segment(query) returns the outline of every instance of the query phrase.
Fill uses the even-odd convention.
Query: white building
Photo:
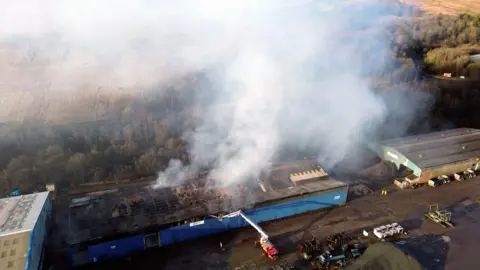
[[[37,193],[0,199],[0,269],[11,270],[28,269],[32,269],[36,270],[41,268],[44,256],[44,248],[49,220],[51,213],[51,204],[48,192]]]

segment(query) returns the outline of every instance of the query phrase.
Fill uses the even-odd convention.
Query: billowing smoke
[[[192,158],[189,166],[173,160],[167,170],[159,173],[158,184],[162,186],[181,183],[189,175],[205,168],[212,169],[208,177],[218,184],[237,183],[256,176],[275,159],[281,149],[314,150],[323,166],[332,167],[346,156],[355,155],[357,146],[374,137],[389,112],[384,102],[369,87],[369,77],[381,75],[391,63],[392,58],[385,36],[385,17],[403,15],[401,5],[380,0],[364,1],[253,0],[99,1],[21,0],[4,5],[0,11],[0,37],[2,42],[0,79],[3,83],[0,116],[28,109],[42,96],[73,101],[77,96],[88,94],[90,90],[106,92],[125,91],[132,93],[156,86],[167,84],[176,78],[196,72],[204,72],[215,90],[204,115],[194,129],[184,132]],[[404,113],[398,121],[398,127],[412,119],[413,113]],[[400,99],[408,107],[415,107],[415,97]],[[401,104],[389,100],[397,108],[404,108]],[[9,97],[13,92],[16,99],[15,104]]]
[[[386,40],[384,23],[386,15],[397,15],[403,11],[383,3],[339,4],[326,10],[324,5],[319,10],[314,0],[284,7],[272,5],[268,7],[254,3],[246,8],[238,19],[229,11],[220,9],[219,13],[229,19],[226,25],[235,38],[228,56],[221,61],[221,71],[212,78],[219,89],[203,122],[193,131],[185,135],[191,146],[192,163],[184,167],[172,166],[167,170],[170,174],[174,171],[180,174],[197,172],[202,166],[212,168],[208,178],[218,185],[227,185],[258,177],[262,170],[268,167],[281,148],[295,149],[299,151],[315,150],[321,164],[328,169],[333,167],[344,158],[356,155],[358,147],[375,138],[390,112],[382,99],[369,88],[367,77],[381,75],[392,62],[392,57]],[[406,114],[404,108],[416,106],[418,95],[398,95],[398,102],[389,101],[389,106],[394,105],[404,113],[394,125],[396,134],[403,132],[414,114],[411,108]],[[161,172],[157,181],[159,186],[177,184],[181,182],[175,182],[167,173]]]

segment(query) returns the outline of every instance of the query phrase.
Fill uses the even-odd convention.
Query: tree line
[[[414,18],[410,20],[399,20],[390,27],[392,49],[400,57],[414,58],[422,64],[418,66],[430,74],[452,73],[455,76],[467,76],[474,79],[480,79],[480,64],[470,56],[480,54],[480,15],[476,16],[468,14],[461,14],[457,16],[441,15],[428,15]]]
[[[132,180],[156,177],[157,172],[165,168],[172,157],[189,163],[188,145],[182,138],[183,131],[194,129],[195,124],[201,121],[205,109],[204,105],[212,98],[208,80],[200,74],[194,74],[185,79],[181,90],[174,87],[161,90],[161,94],[150,94],[141,98],[129,96],[104,96],[99,94],[89,99],[79,101],[77,110],[61,121],[70,123],[57,124],[43,121],[42,108],[22,123],[0,123],[0,192],[7,195],[14,187],[26,192],[44,189],[46,183],[55,183],[60,188],[80,185],[84,183],[106,181]],[[471,62],[470,54],[475,53],[480,39],[480,17],[463,14],[456,17],[441,15],[435,16],[431,15],[396,21],[388,28],[392,55],[395,61],[392,67],[379,77],[372,79],[381,82],[386,81],[385,87],[393,89],[390,85],[415,82],[414,88],[426,91],[442,91],[439,86],[421,82],[416,70],[421,67],[432,73],[449,72],[473,77],[478,75],[480,64]],[[455,112],[467,118],[474,112],[465,110],[461,104],[480,99],[480,92],[475,90],[475,97],[452,96],[447,100],[439,98],[433,113],[441,117],[453,117],[451,113]],[[462,119],[462,124],[475,125],[480,122],[476,120]]]

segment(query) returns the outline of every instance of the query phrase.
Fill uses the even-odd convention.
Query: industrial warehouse
[[[272,171],[257,180],[253,180],[249,183],[225,188],[207,188],[198,177],[181,186],[164,188],[143,187],[111,190],[72,200],[70,207],[68,240],[71,264],[75,266],[123,256],[155,247],[167,246],[173,244],[250,225],[283,218],[307,212],[346,204],[348,184],[332,179],[319,165],[313,164],[308,167]]]
[[[412,222],[395,216],[395,220],[377,219],[390,215],[392,205],[385,209],[383,201],[393,199],[397,204],[399,193],[393,192],[387,196],[376,196],[375,189],[368,194],[356,196],[357,182],[347,183],[334,179],[315,161],[305,159],[276,165],[248,181],[221,186],[210,183],[207,179],[208,171],[188,176],[181,186],[157,187],[143,183],[127,186],[120,185],[79,195],[65,194],[55,197],[56,213],[56,241],[60,242],[69,267],[102,269],[103,265],[130,260],[158,252],[170,261],[169,252],[184,248],[192,243],[216,243],[216,250],[227,257],[234,245],[243,245],[242,239],[251,239],[257,231],[259,236],[255,242],[268,259],[263,261],[272,265],[288,258],[289,246],[293,243],[285,240],[290,234],[285,232],[299,230],[296,224],[310,224],[305,220],[314,219],[319,225],[300,229],[301,233],[314,236],[312,241],[292,240],[301,246],[300,258],[315,267],[351,265],[369,247],[362,242],[393,241],[409,238]],[[471,171],[476,173],[480,131],[472,129],[458,129],[384,141],[374,146],[379,156],[405,170],[408,185],[430,181],[436,177],[466,175]],[[3,249],[0,263],[9,269],[41,269],[44,240],[51,206],[50,201],[54,192],[45,192],[19,196],[12,193],[10,198],[3,199],[2,215],[4,232],[0,244]],[[436,201],[429,201],[435,207],[422,206],[422,215],[447,229],[454,229],[459,219],[454,211]],[[229,265],[238,266],[243,261],[244,251],[236,251],[234,257],[241,257]],[[337,233],[341,230],[346,233],[341,238],[330,236],[318,241],[324,233]],[[347,194],[350,189],[350,206],[328,211],[317,211],[344,205],[347,201]],[[452,186],[452,190],[475,185],[475,180]],[[224,245],[232,235],[238,236],[240,241]],[[18,219],[29,221],[12,231],[9,227],[18,226]],[[252,228],[256,230],[248,230],[236,231],[241,228]],[[325,250],[325,241],[332,245]],[[164,269],[183,269],[176,267]],[[249,259],[252,255],[244,254]],[[236,232],[220,234],[229,231]]]
[[[474,176],[477,169],[480,158],[480,130],[476,129],[462,128],[431,133],[388,140],[370,146],[378,155],[381,159],[394,163],[398,169],[407,168],[413,172],[404,178],[395,180],[395,184],[401,188],[405,188],[413,185],[426,183],[435,178],[454,178],[458,180],[467,177]]]
[[[37,193],[17,196],[8,198],[0,199],[0,250],[1,254],[0,263],[0,269],[36,269],[42,269],[45,243],[48,229],[49,218],[51,214],[51,204],[48,192]]]

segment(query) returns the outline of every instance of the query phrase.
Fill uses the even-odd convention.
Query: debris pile
[[[314,269],[321,269],[327,267],[329,268],[334,267],[343,267],[352,263],[356,258],[360,257],[366,247],[355,241],[352,237],[347,236],[342,233],[332,235],[327,237],[324,242],[318,241],[314,238],[301,244],[296,245],[302,259],[309,261],[311,265]]]
[[[233,197],[222,189],[208,189],[197,187],[194,185],[186,185],[177,188],[176,191],[179,202],[181,205],[192,206],[196,206],[199,204],[206,204],[212,201],[218,201],[231,200]]]

